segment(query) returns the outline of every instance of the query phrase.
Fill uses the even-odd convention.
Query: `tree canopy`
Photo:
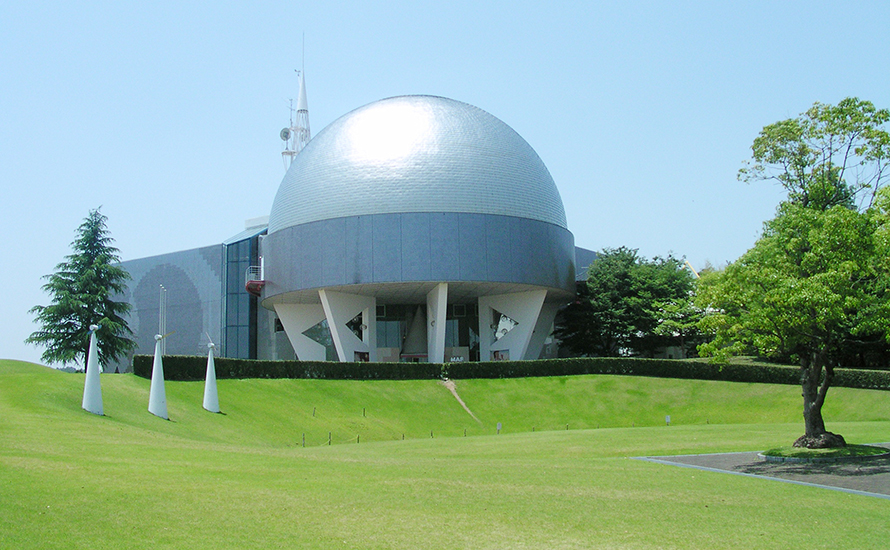
[[[796,118],[784,120],[765,126],[751,146],[752,157],[739,172],[739,179],[747,182],[765,180],[778,182],[788,191],[788,201],[809,208],[824,210],[837,205],[866,209],[872,206],[879,190],[888,173],[887,165],[890,154],[890,135],[885,127],[890,117],[888,109],[876,109],[872,103],[855,98],[846,98],[835,106],[816,103],[808,110]]]
[[[80,363],[84,366],[89,343],[89,326],[95,324],[101,328],[97,332],[97,346],[100,362],[104,364],[117,360],[136,346],[130,337],[132,333],[123,317],[130,309],[129,303],[114,301],[112,297],[125,291],[129,274],[116,264],[120,261],[117,248],[113,247],[106,225],[107,218],[97,209],[91,211],[76,231],[76,239],[71,243],[72,253],[56,266],[56,272],[43,278],[47,281],[42,288],[52,298],[49,306],[37,305],[30,310],[41,327],[27,338],[25,342],[44,347],[41,359],[48,363]]]
[[[749,251],[723,271],[703,276],[698,295],[699,303],[713,309],[704,323],[717,334],[715,340],[702,346],[703,353],[723,355],[756,352],[775,359],[798,362],[818,353],[826,353],[835,364],[841,362],[855,344],[883,339],[882,321],[888,320],[886,246],[878,237],[885,229],[886,217],[873,210],[862,213],[837,205],[823,212],[787,202],[781,206],[778,216],[765,224],[764,234]]]
[[[693,285],[693,275],[684,268],[682,261],[671,256],[649,260],[640,256],[637,250],[622,247],[615,249],[604,249],[597,254],[597,259],[589,266],[587,282],[580,285],[576,301],[563,311],[556,334],[563,344],[576,353],[594,356],[640,355],[651,356],[659,349],[668,346],[686,344],[685,333],[677,330],[658,330],[670,318],[673,323],[680,323],[691,314],[689,299]]]

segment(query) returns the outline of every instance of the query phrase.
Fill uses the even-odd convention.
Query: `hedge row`
[[[442,365],[429,363],[375,363],[361,362],[349,363],[306,361],[273,361],[236,359],[219,357],[214,360],[217,379],[240,379],[255,378],[278,379],[325,379],[348,380],[397,380],[436,379],[442,377]],[[206,356],[188,356],[172,355],[163,357],[163,369],[166,380],[183,381],[196,381],[205,379],[207,360]],[[133,370],[136,375],[146,378],[151,378],[153,355],[136,355],[133,360]]]
[[[443,370],[446,376],[457,379],[579,375],[588,374],[607,374],[686,379],[800,385],[800,371],[799,367],[761,363],[741,364],[713,364],[702,361],[688,361],[665,359],[625,358],[570,358],[553,360],[474,363],[453,363],[444,365]],[[890,390],[890,371],[835,369],[835,378],[832,385],[838,387]]]
[[[713,364],[705,362],[662,359],[620,358],[580,358],[528,361],[506,361],[438,364],[432,363],[351,363],[296,361],[269,361],[217,358],[215,362],[217,379],[270,378],[360,380],[408,380],[449,378],[460,379],[532,377],[596,374],[605,374],[796,385],[800,385],[800,370],[796,367],[760,363],[744,364]],[[890,371],[836,369],[833,386],[867,389],[890,390]],[[187,381],[203,380],[206,372],[206,356],[164,356],[163,361],[166,380]],[[133,362],[134,374],[147,378],[151,376],[153,357],[148,355],[136,355]]]

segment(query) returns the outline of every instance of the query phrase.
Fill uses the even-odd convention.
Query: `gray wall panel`
[[[515,281],[518,275],[515,271],[517,267],[511,253],[511,237],[518,229],[520,218],[500,216],[485,216],[485,234],[487,257],[487,281]]]
[[[474,214],[459,214],[458,221],[459,238],[460,272],[458,280],[473,281],[487,281],[487,266],[488,260],[485,216]]]
[[[154,335],[158,332],[160,304],[160,284],[167,288],[166,297],[167,305],[166,330],[173,333],[166,340],[167,354],[189,354],[206,353],[206,331],[215,342],[221,342],[223,282],[222,277],[223,261],[221,244],[208,247],[178,252],[123,262],[120,264],[132,277],[127,286],[127,291],[116,299],[127,301],[133,306],[127,320],[137,343],[135,354],[154,354]],[[128,370],[131,363],[130,357],[116,365],[109,365],[110,369]]]
[[[575,250],[573,237],[568,239],[564,238],[564,232],[556,230],[559,228],[550,226],[549,231],[551,238],[550,240],[554,245],[551,256],[553,264],[557,269],[556,276],[562,284],[562,288],[570,288],[574,289],[575,273]]]
[[[511,243],[511,251],[516,262],[516,266],[519,276],[525,280],[534,278],[536,267],[540,261],[539,257],[540,253],[540,243],[545,241],[537,237],[543,230],[539,225],[522,224],[512,236]]]
[[[277,294],[286,290],[277,284],[283,280],[279,273],[286,272],[298,272],[299,268],[294,256],[299,247],[292,243],[298,243],[296,230],[293,236],[293,240],[285,246],[276,246],[281,242],[277,240],[265,238],[262,242],[260,254],[267,258],[276,257],[276,262],[265,262],[266,291],[272,294]],[[296,282],[300,280],[300,276],[293,276],[288,279],[292,282]]]
[[[327,234],[324,238],[330,245],[321,248],[322,258],[323,280],[345,280],[346,268],[346,219],[340,219],[332,220],[327,229]]]
[[[426,281],[431,280],[431,249],[430,245],[431,237],[429,213],[407,213],[400,215],[401,229],[401,281]]]
[[[264,294],[266,299],[291,291],[366,283],[439,281],[498,282],[526,284],[574,291],[574,239],[568,230],[548,223],[516,217],[481,214],[384,214],[315,222],[281,230],[265,237],[267,285]],[[341,265],[338,254],[345,258]]]
[[[576,270],[576,280],[587,280],[588,270],[589,267],[597,257],[597,253],[594,251],[578,247],[574,247]]]
[[[397,281],[401,280],[401,256],[402,252],[400,214],[373,216],[373,241],[372,245],[373,249],[372,282],[378,282]],[[318,223],[326,225],[327,221]]]
[[[459,214],[453,213],[434,213],[429,215],[430,223],[430,257],[431,273],[440,278],[435,280],[458,280],[460,276],[459,219]]]
[[[299,227],[301,234],[297,244],[300,248],[299,254],[301,285],[305,288],[324,286],[323,256],[325,248],[332,246],[330,239],[330,234],[327,229],[331,224],[306,224]]]
[[[345,280],[349,284],[359,284],[371,282],[371,275],[373,271],[373,228],[371,216],[357,216],[344,219],[346,223],[345,229],[346,233],[344,242]]]

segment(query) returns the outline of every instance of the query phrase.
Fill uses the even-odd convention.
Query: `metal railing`
[[[263,270],[262,266],[249,266],[246,271],[245,276],[245,282],[258,281],[263,281]]]

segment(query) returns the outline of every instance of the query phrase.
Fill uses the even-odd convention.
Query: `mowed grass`
[[[786,445],[801,433],[799,388],[779,386],[601,376],[536,379],[457,381],[457,392],[481,422],[469,417],[444,386],[433,381],[369,382],[235,380],[218,382],[222,415],[201,410],[202,383],[166,383],[170,422],[147,413],[149,381],[128,375],[102,375],[105,418],[81,411],[83,377],[18,362],[0,361],[0,548],[653,548],[824,547],[879,548],[890,539],[890,501],[750,478],[672,467],[628,459],[633,456],[757,450]],[[890,393],[832,388],[825,412],[829,427],[854,443],[890,441]]]

